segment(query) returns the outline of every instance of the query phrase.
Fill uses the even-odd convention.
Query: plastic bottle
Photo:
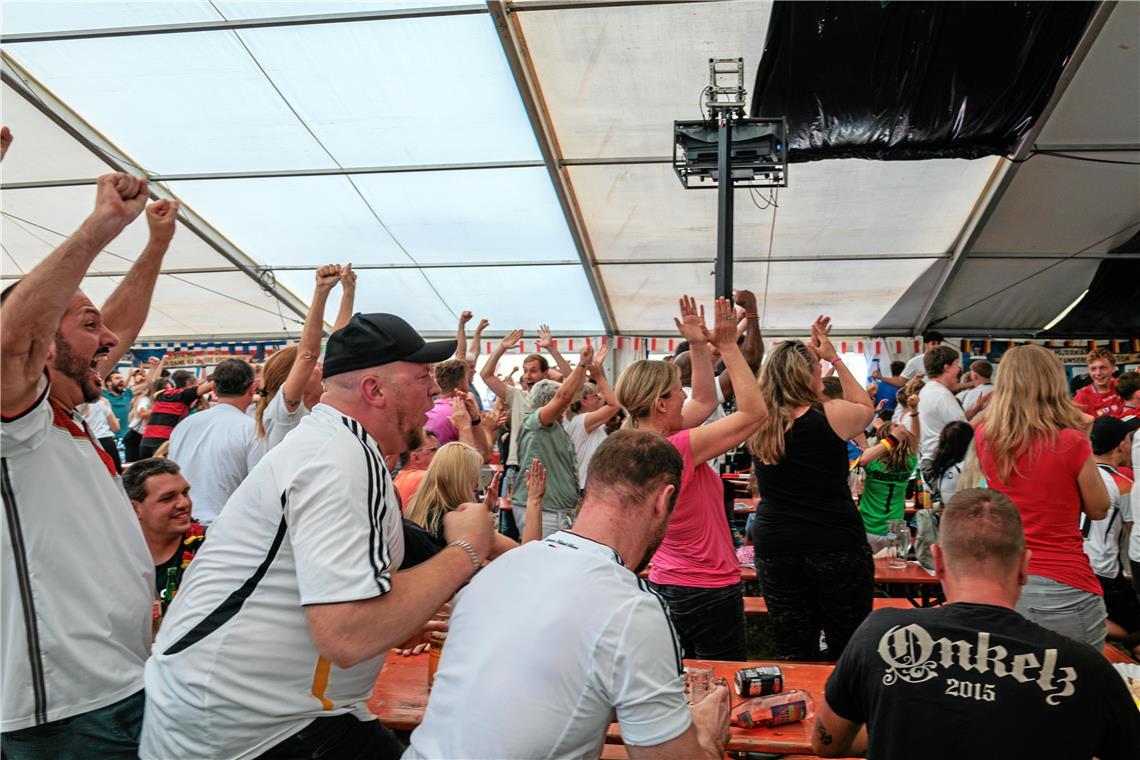
[[[745,728],[766,727],[777,726],[802,721],[814,714],[814,701],[807,691],[797,689],[782,693],[753,698],[742,703],[733,709],[732,724]]]

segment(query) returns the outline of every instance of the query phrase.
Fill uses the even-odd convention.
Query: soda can
[[[744,668],[736,672],[734,678],[735,690],[740,697],[757,697],[781,693],[784,685],[782,671],[779,666],[763,666],[757,667]]]

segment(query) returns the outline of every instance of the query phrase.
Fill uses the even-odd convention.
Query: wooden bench
[[[743,599],[746,616],[759,616],[768,614],[766,600],[762,597],[745,596]],[[900,609],[915,609],[914,605],[908,599],[900,598],[877,598],[873,599],[873,610],[893,608]]]
[[[1126,652],[1111,643],[1106,642],[1103,651],[1104,656],[1112,663],[1133,664],[1140,664]]]

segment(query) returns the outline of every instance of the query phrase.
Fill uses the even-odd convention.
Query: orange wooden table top
[[[387,727],[411,732],[423,719],[428,699],[427,678],[427,653],[405,658],[390,652],[378,678],[368,707]],[[813,716],[804,722],[771,728],[746,729],[733,727],[727,750],[782,753],[810,751]],[[783,669],[786,690],[805,689],[818,702],[822,695],[824,685],[834,666],[826,664],[731,662],[686,660],[684,664],[712,666],[718,677],[725,677],[731,684],[734,673],[741,668],[775,663]],[[620,742],[620,728],[615,722],[607,733],[607,742]],[[733,693],[733,706],[746,701]]]
[[[940,581],[915,561],[907,561],[907,567],[903,569],[889,568],[886,557],[878,557],[874,559],[875,565],[875,582],[886,584],[920,584],[939,585]]]

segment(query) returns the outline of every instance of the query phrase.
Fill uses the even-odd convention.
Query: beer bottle
[[[177,591],[179,570],[174,567],[167,568],[166,579],[166,584],[161,596],[162,602],[162,609],[164,614],[172,601]]]
[[[737,726],[747,728],[777,726],[802,721],[814,714],[814,702],[809,692],[797,689],[781,693],[753,698],[733,708],[732,723]]]

